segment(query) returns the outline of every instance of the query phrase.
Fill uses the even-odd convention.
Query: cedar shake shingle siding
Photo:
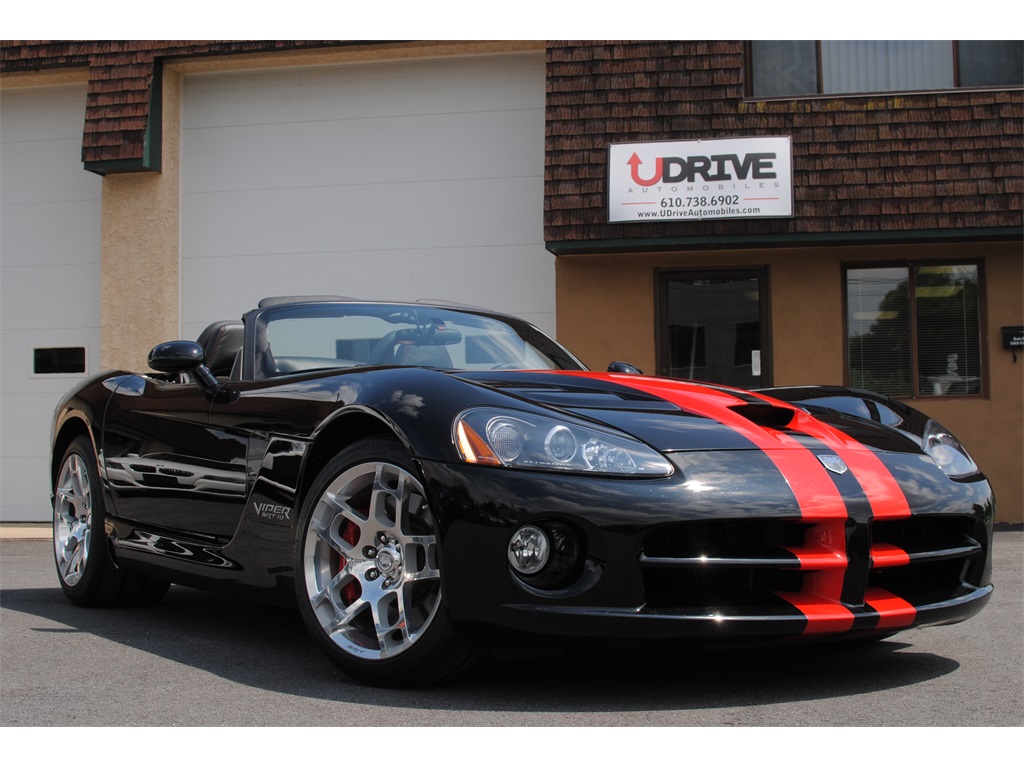
[[[1024,219],[1024,91],[1017,89],[810,98],[768,101],[744,98],[744,44],[740,41],[649,43],[548,41],[545,237],[549,244],[610,240],[668,238],[674,240],[730,235],[747,237],[869,232],[1020,227]],[[795,201],[794,219],[606,224],[607,146],[612,143],[704,139],[761,135],[792,136]]]

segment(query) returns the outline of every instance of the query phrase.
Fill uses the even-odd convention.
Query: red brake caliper
[[[346,606],[351,605],[361,596],[361,589],[357,579],[352,579],[342,587],[342,597]],[[352,521],[346,521],[341,533],[344,540],[353,546],[359,541],[359,529]],[[335,575],[343,569],[347,563],[346,558],[337,551],[332,552],[332,573]]]

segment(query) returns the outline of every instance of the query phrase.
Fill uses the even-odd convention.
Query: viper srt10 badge
[[[281,522],[290,521],[291,507],[266,503],[255,503],[254,507],[257,517],[266,520],[271,520]]]

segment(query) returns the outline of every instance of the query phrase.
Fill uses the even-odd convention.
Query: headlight
[[[639,441],[628,436],[565,419],[553,419],[516,411],[494,408],[474,408],[464,412],[456,419],[453,432],[456,445],[463,460],[469,463],[517,468],[574,472],[596,472],[616,475],[667,476],[673,473],[673,467],[663,456]]]
[[[979,471],[977,465],[959,442],[949,431],[933,420],[929,420],[925,427],[922,442],[922,447],[944,473],[951,477],[962,477],[974,474]]]

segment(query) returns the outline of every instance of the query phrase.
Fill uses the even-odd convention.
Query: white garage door
[[[2,369],[0,380],[0,470],[0,521],[39,521],[49,519],[48,432],[54,407],[62,394],[81,377],[99,370],[99,329],[101,178],[82,169],[81,150],[86,94],[84,86],[3,90],[0,94],[0,226]]]
[[[182,147],[183,222],[183,332],[194,339],[209,321],[236,318],[264,295],[331,294],[399,300],[444,299],[514,313],[554,332],[554,261],[542,244],[545,71],[543,56],[533,54],[342,66],[298,70],[188,77],[185,86]]]

